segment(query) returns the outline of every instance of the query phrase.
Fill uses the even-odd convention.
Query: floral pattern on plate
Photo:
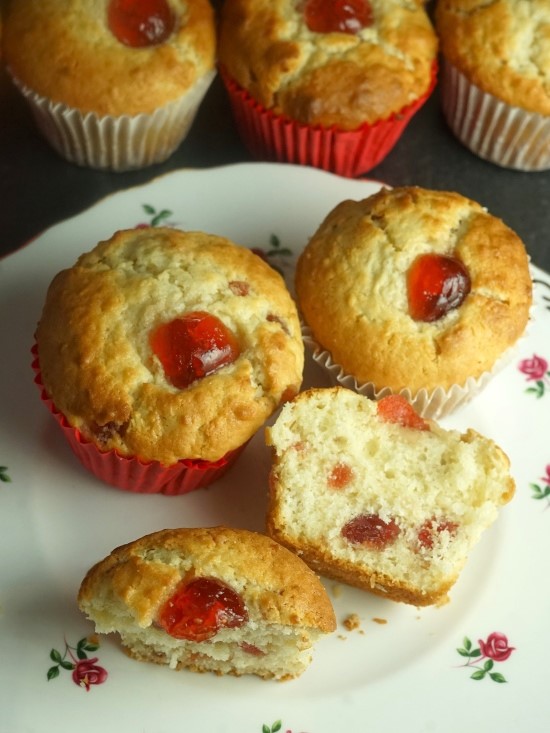
[[[507,637],[503,633],[497,632],[492,632],[486,640],[478,639],[478,647],[474,647],[471,640],[467,637],[464,638],[462,647],[457,648],[457,652],[467,660],[463,666],[474,670],[470,676],[472,680],[480,681],[486,678],[498,683],[503,683],[508,681],[500,671],[495,670],[495,663],[501,663],[507,661],[515,648],[509,645]]]
[[[98,657],[88,657],[88,652],[94,652],[100,647],[96,636],[91,636],[79,639],[77,646],[71,646],[65,639],[65,648],[63,654],[54,648],[50,653],[50,659],[55,664],[48,669],[47,676],[48,681],[55,679],[60,676],[60,670],[71,671],[72,681],[78,686],[90,692],[91,686],[104,683],[108,676],[107,671],[98,664]]]

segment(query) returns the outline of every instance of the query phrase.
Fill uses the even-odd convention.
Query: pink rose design
[[[72,673],[72,678],[75,684],[84,687],[89,691],[91,685],[95,685],[103,683],[107,677],[107,670],[96,664],[99,658],[95,657],[94,658],[84,659],[77,662]]]
[[[531,358],[522,360],[519,365],[519,371],[526,375],[529,381],[536,381],[544,378],[548,369],[548,362],[543,358],[535,355]]]
[[[550,486],[550,465],[547,465],[545,471],[546,469],[546,476],[541,477],[541,479],[539,479]]]
[[[478,640],[479,645],[483,656],[499,662],[507,660],[515,649],[516,648],[508,646],[508,639],[504,634],[497,632],[493,632],[488,637],[486,641]]]

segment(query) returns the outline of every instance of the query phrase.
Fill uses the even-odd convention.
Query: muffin
[[[295,552],[317,572],[392,600],[420,606],[445,603],[472,549],[486,529],[496,520],[501,506],[511,500],[515,490],[507,456],[493,442],[471,429],[463,433],[442,430],[435,422],[422,419],[401,395],[391,395],[376,402],[343,387],[303,391],[294,401],[284,406],[274,426],[267,429],[267,443],[274,448],[267,525],[270,536]]]
[[[296,307],[280,275],[253,252],[222,237],[199,232],[184,232],[167,228],[140,228],[121,231],[78,258],[75,265],[57,274],[50,285],[36,333],[36,379],[81,461],[102,480],[124,489],[146,492],[182,493],[212,482],[273,412],[300,389],[304,354]]]
[[[379,0],[357,0],[351,3],[325,3],[318,0],[226,0],[221,12],[218,54],[220,71],[226,86],[240,134],[255,158],[311,165],[349,177],[364,173],[375,166],[388,154],[403,132],[411,117],[427,99],[435,84],[437,39],[422,2],[401,0],[390,3]]]
[[[440,37],[442,57],[441,101],[444,114],[451,129],[458,139],[476,155],[500,166],[526,171],[550,169],[550,5],[547,0],[499,0],[489,3],[478,0],[438,0],[435,14],[437,31]]]
[[[436,417],[451,411],[474,395],[488,381],[526,329],[532,298],[532,286],[526,249],[517,234],[477,203],[457,193],[412,187],[384,189],[361,201],[343,201],[331,211],[309,241],[299,259],[296,271],[296,294],[305,324],[305,339],[338,382],[376,398],[393,392],[405,395],[423,416]]]
[[[244,530],[215,527],[204,529],[178,529],[159,531],[116,549],[88,572],[80,587],[78,601],[80,608],[95,623],[98,633],[118,633],[125,651],[134,659],[168,665],[173,669],[187,668],[193,671],[235,675],[254,674],[266,679],[288,680],[300,675],[312,661],[312,647],[318,639],[336,628],[334,612],[323,585],[302,560],[264,535]]]
[[[84,166],[117,171],[139,168],[163,161],[177,148],[189,130],[199,106],[215,74],[215,27],[213,11],[208,0],[153,0],[147,3],[130,3],[125,0],[102,0],[92,3],[81,0],[13,0],[7,2],[4,17],[4,60],[16,84],[27,100],[40,130],[55,150],[68,160]]]

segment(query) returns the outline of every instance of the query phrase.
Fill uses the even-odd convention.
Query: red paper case
[[[46,393],[42,382],[36,344],[32,350],[33,358],[32,367],[35,373],[34,381],[40,390],[41,398],[60,427],[72,450],[84,467],[102,481],[122,490],[138,493],[174,495],[181,495],[209,485],[221,478],[237,459],[246,444],[231,452],[215,462],[192,459],[183,459],[170,466],[166,466],[156,461],[144,461],[136,457],[126,457],[114,450],[104,452],[99,450],[95,444],[85,439],[78,429],[71,426]]]
[[[387,156],[399,139],[412,117],[428,99],[436,85],[437,73],[437,63],[433,64],[431,85],[424,95],[399,112],[373,124],[365,124],[354,130],[342,130],[335,127],[326,128],[309,126],[295,121],[266,109],[228,75],[224,68],[220,67],[220,74],[228,93],[235,121],[240,135],[252,156],[257,159],[314,166],[347,177],[357,177],[373,168]]]

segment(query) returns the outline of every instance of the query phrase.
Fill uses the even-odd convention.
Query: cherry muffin
[[[382,0],[356,0],[344,3],[330,3],[319,0],[226,0],[222,6],[218,54],[221,73],[229,94],[238,128],[254,157],[311,165],[348,176],[357,176],[373,167],[387,155],[402,134],[410,119],[426,100],[435,85],[437,38],[422,2],[403,0],[389,3]]]
[[[4,60],[16,84],[29,103],[40,130],[55,149],[68,160],[87,166],[122,171],[164,161],[184,139],[215,73],[215,26],[213,10],[207,0],[102,0],[92,3],[85,0],[9,0],[4,11]]]
[[[500,166],[527,171],[550,169],[550,3],[546,0],[498,0],[488,3],[483,0],[438,0],[435,17],[443,58],[441,92],[442,109],[451,129],[458,139],[476,155]]]
[[[280,275],[255,253],[219,236],[161,228],[122,230],[79,258],[75,265],[57,274],[50,286],[36,333],[36,379],[82,463],[100,478],[120,488],[143,492],[183,493],[216,480],[246,443],[281,403],[295,395],[301,386],[304,353],[296,307]]]
[[[296,294],[306,327],[304,336],[319,360],[340,383],[377,398],[391,392],[404,394],[423,416],[438,417],[452,410],[473,396],[502,365],[528,324],[533,294],[527,251],[518,235],[479,204],[455,192],[429,190],[417,187],[403,187],[390,190],[384,188],[362,201],[343,201],[328,214],[308,243],[296,266]]]
[[[312,661],[312,648],[318,639],[336,629],[335,615],[326,591],[318,578],[303,561],[267,536],[241,529],[215,527],[159,531],[116,549],[90,569],[80,587],[78,601],[80,608],[95,624],[99,633],[117,633],[127,653],[135,659],[167,665],[172,668],[235,675],[254,674],[265,679],[287,680],[299,676]]]
[[[470,429],[464,433],[444,430],[433,421],[422,419],[401,395],[391,395],[376,402],[343,387],[304,391],[293,401],[284,406],[275,424],[267,430],[267,441],[274,451],[267,525],[271,536],[295,552],[317,572],[392,600],[422,606],[445,603],[472,549],[487,528],[497,519],[501,506],[512,499],[515,489],[507,456],[494,442]]]

